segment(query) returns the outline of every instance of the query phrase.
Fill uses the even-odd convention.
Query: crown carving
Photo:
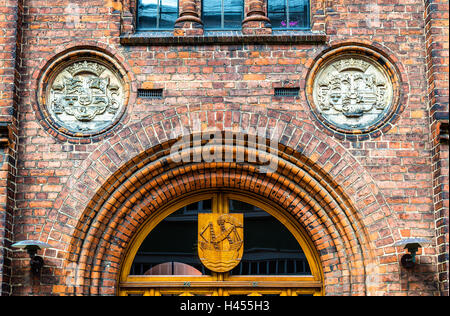
[[[85,72],[89,72],[95,74],[96,76],[100,76],[106,69],[105,67],[99,64],[94,62],[82,61],[83,62],[79,62],[75,63],[65,69],[73,76],[74,76],[79,73]]]
[[[361,72],[366,72],[367,70],[371,65],[367,62],[363,60],[359,59],[349,58],[351,59],[343,59],[334,63],[333,66],[336,70],[340,72],[345,70],[348,69],[357,69],[363,71]]]

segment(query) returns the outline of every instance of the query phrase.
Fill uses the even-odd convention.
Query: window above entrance
[[[237,267],[230,271],[230,275],[310,275],[311,272],[305,254],[295,238],[284,225],[268,213],[253,205],[236,200],[229,200],[229,213],[244,213],[244,254],[242,260]],[[211,271],[204,267],[198,257],[197,250],[197,236],[198,214],[211,212],[211,200],[204,200],[186,206],[164,219],[147,237],[138,251],[131,268],[130,275],[210,275]],[[268,230],[272,234],[267,234]]]
[[[136,294],[157,295],[221,295],[246,294],[295,295],[311,295],[320,294],[322,290],[322,277],[317,254],[301,229],[271,206],[251,197],[233,193],[213,193],[207,194],[195,195],[171,206],[148,222],[131,247],[123,268],[120,287],[122,295]],[[181,284],[190,288],[187,292]]]

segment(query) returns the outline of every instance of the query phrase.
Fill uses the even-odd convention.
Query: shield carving
[[[103,114],[109,105],[110,104],[107,92],[107,88],[109,84],[109,78],[95,78],[83,77],[79,77],[69,78],[65,78],[64,83],[66,90],[66,94],[62,100],[64,104],[63,108],[67,114],[75,116],[76,119],[83,122],[93,120],[98,115]]]
[[[230,271],[238,265],[242,259],[244,250],[243,237],[243,214],[215,214],[209,213],[207,214],[199,214],[198,221],[198,254],[201,261],[209,270],[216,272],[226,272]]]

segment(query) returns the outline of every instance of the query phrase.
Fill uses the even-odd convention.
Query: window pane
[[[202,12],[203,12],[202,16],[202,20],[204,24],[204,28],[207,29],[220,29],[221,27],[221,20],[222,4],[221,0],[204,0],[203,3]]]
[[[167,29],[172,29],[178,17],[178,0],[162,0],[161,3],[160,28]]]
[[[309,9],[307,5],[309,1],[307,0],[290,0],[289,3],[289,19],[290,23],[289,27],[294,28],[303,28],[308,26],[308,11]]]
[[[287,19],[285,14],[283,13],[274,13],[269,16],[270,22],[271,20],[272,28],[275,29],[286,28],[286,23]]]
[[[240,29],[242,24],[243,16],[243,0],[203,0],[203,7],[202,20],[204,24],[204,29]]]
[[[138,26],[137,26],[139,30],[157,29],[172,29],[178,16],[178,0],[139,0],[138,13]]]
[[[229,29],[237,29],[241,28],[242,24],[243,16],[243,0],[224,0],[224,28]]]
[[[268,0],[268,16],[271,21],[273,29],[284,29],[309,28],[309,0]]]
[[[272,26],[274,29],[279,28],[284,28],[288,25],[286,24],[287,18],[287,13],[286,0],[269,0],[268,3],[268,16],[271,21]]]
[[[139,2],[138,13],[138,29],[153,29],[157,27],[157,14],[158,0],[140,0]]]

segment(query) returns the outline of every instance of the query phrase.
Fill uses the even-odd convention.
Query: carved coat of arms
[[[51,87],[50,94],[50,113],[68,129],[74,131],[89,131],[101,128],[112,121],[114,117],[118,112],[122,104],[121,93],[121,86],[115,75],[106,67],[98,63],[91,61],[81,61],[73,64],[68,67],[58,75]]]
[[[198,223],[198,255],[203,264],[210,270],[216,272],[226,272],[230,271],[239,264],[242,259],[244,249],[243,238],[243,214],[216,214],[210,213],[208,214],[199,214]]]
[[[329,80],[319,83],[320,90],[319,92],[320,106],[322,110],[329,110],[331,107],[349,117],[360,117],[365,113],[374,109],[383,110],[386,106],[386,83],[378,80],[374,74],[368,74],[364,73],[371,65],[363,61],[350,59],[351,60],[343,61],[334,65],[338,73],[329,74]],[[342,71],[348,69],[356,69],[361,71],[345,72]]]
[[[354,128],[363,128],[369,126],[377,121],[391,104],[393,92],[391,83],[389,79],[380,67],[371,62],[361,59],[355,57],[342,59],[333,62],[324,68],[318,76],[314,88],[315,101],[318,111],[327,119],[338,126]]]

